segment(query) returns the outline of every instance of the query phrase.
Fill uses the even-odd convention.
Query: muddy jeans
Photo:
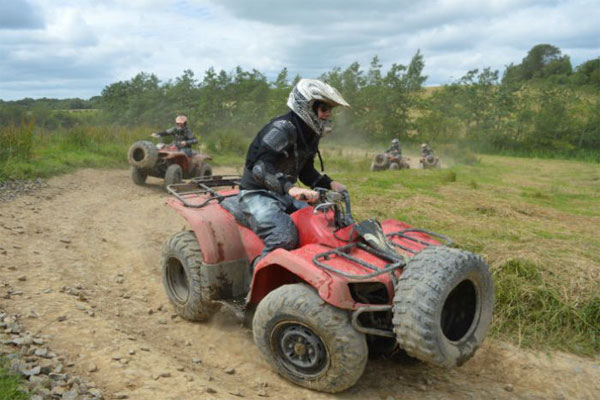
[[[296,200],[288,195],[281,195],[265,190],[241,190],[239,196],[239,208],[251,229],[263,240],[265,247],[260,256],[254,261],[253,265],[271,251],[277,248],[283,248],[289,250],[294,249],[298,244],[298,232],[296,227],[289,214],[309,205],[304,202]]]

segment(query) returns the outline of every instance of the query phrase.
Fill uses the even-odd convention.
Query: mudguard
[[[217,264],[247,258],[246,250],[241,238],[238,226],[232,215],[218,204],[209,204],[201,208],[192,208],[186,207],[178,200],[174,198],[169,198],[166,203],[178,212],[189,224],[196,235],[203,257],[204,264]]]

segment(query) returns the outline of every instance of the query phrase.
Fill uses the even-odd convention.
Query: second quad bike
[[[378,171],[390,169],[390,170],[409,169],[410,167],[409,162],[408,164],[409,159],[400,155],[392,153],[380,153],[375,155],[371,164],[370,169],[372,171]]]
[[[133,182],[138,185],[143,185],[148,176],[163,178],[165,187],[171,184],[180,183],[183,179],[187,179],[197,177],[210,177],[212,174],[212,167],[206,162],[213,159],[210,156],[205,154],[195,152],[190,156],[176,147],[176,145],[160,143],[156,144],[150,141],[137,141],[129,148],[128,155],[128,160],[131,167],[131,177]]]
[[[430,168],[440,168],[440,162],[438,157],[433,154],[429,154],[425,155],[422,155],[420,162],[421,168],[427,169]]]
[[[349,194],[319,189],[319,202],[290,214],[299,232],[299,246],[292,250],[276,249],[257,262],[252,272],[250,266],[265,247],[261,239],[250,229],[238,207],[239,176],[214,176],[210,178],[196,178],[185,184],[171,185],[166,189],[173,195],[166,202],[187,221],[192,230],[175,233],[163,246],[161,266],[163,283],[170,302],[180,316],[191,321],[206,321],[222,304],[231,307],[241,319],[251,320],[254,340],[264,357],[277,372],[295,384],[319,391],[338,392],[353,386],[363,374],[369,354],[391,353],[401,349],[413,357],[438,366],[449,367],[459,366],[472,357],[486,336],[492,317],[494,293],[489,267],[479,255],[450,247],[452,241],[443,235],[412,227],[402,221],[369,219],[358,223],[353,220]]]

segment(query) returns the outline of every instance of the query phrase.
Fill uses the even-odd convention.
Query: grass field
[[[358,220],[370,217],[400,219],[417,226],[449,235],[458,247],[482,254],[491,266],[495,280],[496,298],[493,335],[520,345],[542,349],[558,349],[586,355],[600,354],[600,165],[573,161],[545,160],[508,157],[482,156],[479,163],[470,166],[457,164],[444,169],[368,172],[370,156],[362,152],[344,155],[344,149],[331,149],[323,154],[331,176],[347,185],[353,197],[353,210]]]

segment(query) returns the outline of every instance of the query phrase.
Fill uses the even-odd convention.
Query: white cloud
[[[366,70],[373,55],[378,55],[385,70],[393,63],[408,64],[417,50],[421,49],[426,65],[424,73],[429,76],[428,84],[446,83],[463,75],[469,70],[489,66],[502,72],[506,64],[520,62],[530,48],[539,43],[553,44],[570,56],[574,65],[600,55],[600,11],[596,1],[496,0],[485,2],[470,0],[409,1],[375,0],[368,2],[353,0],[292,2],[259,0],[105,0],[14,0],[22,9],[32,11],[23,18],[10,7],[14,22],[6,23],[8,12],[4,1],[0,6],[0,98],[7,100],[28,97],[89,97],[99,94],[107,84],[130,78],[142,71],[156,74],[163,81],[180,76],[185,69],[192,69],[200,79],[209,67],[230,71],[238,65],[247,70],[255,68],[273,79],[282,68],[287,67],[291,76],[298,73],[306,77],[316,77],[336,66],[345,68],[357,60]]]

